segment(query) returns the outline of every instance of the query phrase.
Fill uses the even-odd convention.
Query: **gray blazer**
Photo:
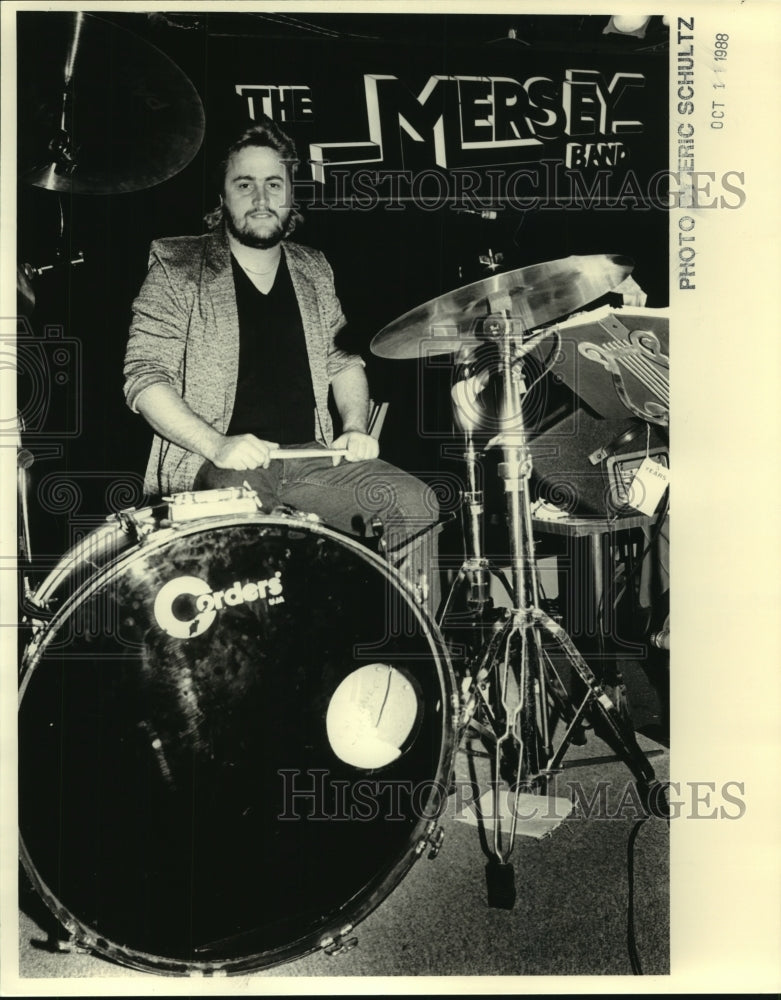
[[[233,410],[238,376],[239,325],[229,246],[223,229],[205,236],[160,239],[151,245],[148,275],[133,305],[133,317],[124,365],[126,402],[135,413],[138,395],[151,384],[163,382],[173,385],[191,409],[222,434],[227,431]],[[282,245],[300,309],[314,391],[316,437],[322,444],[331,444],[333,433],[328,407],[329,384],[336,375],[347,368],[364,364],[360,358],[335,348],[334,336],[346,324],[334,287],[332,270],[321,252],[285,240]],[[204,458],[155,435],[146,472],[145,490],[156,495],[190,489]]]

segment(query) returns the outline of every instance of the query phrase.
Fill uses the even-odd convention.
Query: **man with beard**
[[[342,531],[363,534],[376,514],[382,518],[388,550],[400,552],[409,537],[423,537],[423,543],[411,549],[405,569],[414,582],[433,587],[430,605],[436,611],[437,588],[424,555],[431,544],[424,531],[437,520],[438,510],[434,493],[419,480],[378,459],[378,442],[366,432],[369,395],[362,359],[339,348],[334,340],[345,322],[334,287],[332,271],[322,253],[288,240],[300,216],[292,208],[292,180],[297,158],[291,140],[268,118],[244,132],[229,148],[222,163],[220,205],[206,220],[212,231],[205,236],[162,239],[152,243],[148,275],[136,300],[125,362],[125,394],[129,407],[143,416],[156,432],[144,482],[148,493],[160,495],[249,483],[257,492],[267,512],[282,504],[318,514],[326,523]],[[272,459],[278,447],[346,450],[345,465],[338,456]],[[328,406],[329,389],[341,420],[341,432],[335,441]]]

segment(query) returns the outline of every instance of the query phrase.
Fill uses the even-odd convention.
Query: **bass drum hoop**
[[[446,645],[435,620],[417,603],[410,586],[399,571],[355,539],[304,515],[268,514],[259,513],[214,515],[171,526],[159,527],[100,567],[89,579],[73,590],[54,614],[29,641],[23,653],[18,705],[20,711],[27,687],[49,643],[74,610],[110,579],[144,557],[153,548],[164,548],[172,538],[181,538],[209,529],[251,524],[261,527],[277,526],[324,536],[349,549],[380,572],[400,592],[415,615],[430,645],[442,694],[442,735],[435,784],[447,789],[455,755],[456,684]],[[98,933],[64,905],[40,875],[19,831],[20,859],[34,889],[77,946],[84,947],[118,963],[137,970],[173,976],[246,974],[288,963],[329,947],[339,948],[342,938],[377,908],[402,881],[428,846],[437,826],[436,819],[421,817],[410,834],[407,849],[397,858],[383,879],[370,881],[357,896],[341,905],[338,915],[321,928],[268,952],[223,960],[185,961],[123,946]],[[66,583],[81,564],[75,557],[88,551],[91,539],[111,536],[111,518],[71,549],[42,583],[33,599],[39,601]],[[136,518],[150,519],[152,508],[132,512]],[[119,517],[115,530],[121,531]]]

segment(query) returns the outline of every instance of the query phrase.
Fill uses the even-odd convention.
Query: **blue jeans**
[[[195,478],[193,489],[200,490],[238,486],[246,482],[257,492],[265,512],[270,513],[281,504],[320,516],[329,527],[360,538],[372,537],[372,519],[381,517],[390,562],[400,570],[414,587],[424,586],[428,591],[426,607],[433,616],[438,608],[441,592],[436,554],[436,532],[432,530],[438,521],[439,505],[434,491],[420,480],[380,459],[351,463],[343,461],[334,468],[330,455],[316,458],[272,460],[269,468],[244,471],[218,468],[206,461]],[[312,448],[322,446],[314,442],[291,447]]]

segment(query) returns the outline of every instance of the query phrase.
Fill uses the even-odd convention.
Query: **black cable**
[[[533,363],[525,367],[533,367],[538,369],[538,373],[525,388],[526,397],[531,391],[552,369],[561,344],[561,337],[557,328],[553,328],[553,344],[543,361],[529,353],[524,360]],[[535,374],[526,370],[525,374],[527,377]]]
[[[547,373],[552,367],[552,363],[560,348],[561,342],[561,336],[558,328],[554,328],[554,334],[553,345],[548,354],[542,363],[543,369],[543,374]]]
[[[637,820],[630,834],[627,847],[628,898],[627,929],[627,944],[631,966],[634,975],[644,975],[636,947],[634,917],[634,844],[641,826],[649,818],[647,815]]]
[[[614,604],[623,593],[627,592],[630,584],[639,571],[652,548],[656,542],[667,519],[669,508],[669,488],[665,491],[663,504],[652,530],[651,535],[646,546],[629,573],[625,576],[621,593],[613,598]],[[598,630],[601,656],[604,657],[604,630],[602,626],[602,617],[604,602],[608,586],[604,586],[597,610],[596,619]],[[612,523],[618,524],[620,529],[619,518]]]
[[[656,542],[666,521],[669,511],[669,487],[665,492],[663,504],[652,530],[649,540],[631,573],[625,579],[624,587],[626,588],[629,583],[638,572],[653,546]]]

